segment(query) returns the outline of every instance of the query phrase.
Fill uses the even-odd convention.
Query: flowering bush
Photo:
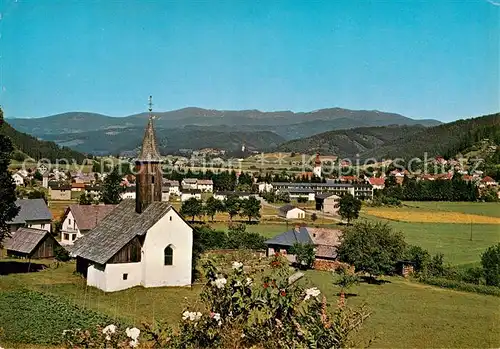
[[[139,347],[156,348],[309,348],[340,348],[352,346],[353,334],[357,331],[368,314],[364,309],[353,310],[347,307],[339,307],[331,314],[327,309],[326,299],[317,287],[305,288],[291,278],[292,273],[285,258],[278,254],[272,257],[269,267],[262,270],[250,271],[237,261],[233,262],[231,267],[221,268],[208,259],[204,266],[206,283],[200,296],[202,303],[199,308],[185,309],[179,325],[176,329],[165,323],[145,324],[141,339],[137,328],[126,329],[125,333],[115,326],[110,325],[96,332],[78,331],[67,334],[67,347],[76,348],[90,347],[111,348]]]

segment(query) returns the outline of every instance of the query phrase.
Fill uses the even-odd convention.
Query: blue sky
[[[218,109],[244,109],[305,111],[331,107],[390,111],[417,118],[433,118],[446,121],[499,111],[500,1],[475,0],[449,1],[440,0],[334,1],[238,1],[140,1],[0,0],[0,102],[7,117],[38,117],[69,111],[90,111],[115,116],[122,116],[146,110],[148,95],[154,95],[155,110],[165,111],[190,106]]]

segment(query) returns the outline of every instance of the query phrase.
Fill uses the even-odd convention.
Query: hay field
[[[500,217],[494,217],[483,215],[463,213],[462,212],[442,211],[434,210],[436,211],[414,208],[373,208],[370,207],[363,209],[363,212],[372,216],[396,221],[409,222],[435,223],[482,224],[500,224]]]

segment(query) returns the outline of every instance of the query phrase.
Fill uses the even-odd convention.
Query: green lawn
[[[448,211],[465,213],[489,216],[496,217],[500,217],[500,203],[490,203],[482,202],[478,203],[472,202],[436,202],[408,201],[403,203],[404,205],[416,208],[427,210],[433,210]]]
[[[440,347],[457,348],[474,348],[500,347],[500,298],[470,293],[465,293],[444,289],[437,288],[394,277],[386,279],[391,283],[376,285],[363,283],[350,289],[349,292],[357,295],[348,298],[348,305],[357,305],[366,304],[372,313],[365,326],[362,336],[367,340],[373,339],[372,348],[436,348]],[[311,271],[306,274],[307,282],[318,287],[332,302],[339,289],[332,285],[329,273],[325,272]]]
[[[500,347],[500,321],[498,309],[500,305],[500,298],[496,297],[441,289],[393,277],[386,279],[391,282],[380,285],[361,284],[352,288],[349,292],[358,296],[348,298],[348,305],[366,304],[372,313],[360,334],[364,340],[374,339],[372,346],[377,348],[412,347]],[[72,274],[75,266],[72,262],[56,268],[51,268],[38,273],[24,274],[13,274],[0,277],[0,292],[24,288],[35,290],[58,296],[61,301],[65,301],[97,311],[113,318],[140,325],[142,321],[150,322],[154,319],[175,323],[179,320],[184,306],[196,302],[200,287],[186,288],[160,288],[146,289],[139,287],[119,292],[107,294],[92,288],[86,287],[83,279]],[[332,277],[328,272],[308,271],[302,282],[319,287],[333,307],[336,303],[336,295],[338,291],[332,284]],[[44,316],[43,312],[34,313],[28,308],[22,308],[15,316],[28,317]]]
[[[420,246],[426,249],[432,254],[439,253],[444,253],[445,261],[453,265],[470,266],[478,264],[480,260],[480,255],[489,247],[500,242],[500,226],[491,224],[478,224],[474,225],[466,224],[440,223],[432,223],[398,222],[381,219],[363,214],[361,218],[377,221],[388,222],[394,229],[403,233],[407,243]],[[472,227],[472,241],[470,240],[471,234]]]

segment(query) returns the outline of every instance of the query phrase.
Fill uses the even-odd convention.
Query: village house
[[[385,178],[382,178],[372,177],[368,179],[368,181],[372,186],[374,190],[381,190],[385,188]]]
[[[249,199],[253,194],[248,192],[232,191],[218,191],[214,193],[213,197],[216,199],[223,201],[229,196],[233,196],[233,195],[239,198],[240,199]]]
[[[184,191],[187,190],[194,190],[198,189],[197,186],[197,179],[195,178],[184,178],[181,183],[183,192]]]
[[[271,239],[264,241],[267,247],[266,254],[269,256],[278,253],[284,254],[291,263],[296,263],[295,255],[290,252],[295,243],[305,244],[313,244],[315,247],[316,257],[316,261],[334,261],[337,257],[337,250],[340,243],[340,238],[342,233],[340,230],[321,228],[315,228],[300,226],[296,226],[290,230],[278,235]]]
[[[267,192],[271,192],[273,189],[273,188],[272,184],[263,182],[262,183],[258,183],[257,185],[259,193]]]
[[[201,200],[201,191],[197,190],[198,189],[194,189],[192,190],[183,190],[181,194],[181,202],[183,202],[188,200],[191,198],[195,198],[199,200]]]
[[[85,185],[82,180],[82,182],[80,183],[72,183],[71,186],[71,191],[77,192],[81,192],[85,190]]]
[[[331,193],[320,193],[315,196],[316,203],[316,210],[321,211],[324,213],[328,214],[332,214],[336,215],[338,213],[339,207],[337,207],[338,204],[341,198],[341,197]]]
[[[23,186],[25,182],[25,178],[27,178],[21,174],[20,171],[18,171],[12,175],[12,178],[16,186]]]
[[[62,184],[57,182],[55,183],[49,183],[49,196],[51,200],[71,200],[71,185],[67,184]]]
[[[30,228],[25,228],[23,227],[12,233],[11,232],[11,237],[6,238],[4,242],[4,248],[7,252],[7,256],[20,258],[33,259],[53,258],[55,255],[55,248],[60,245],[54,238],[49,231],[40,229]]]
[[[60,241],[62,245],[71,245],[79,238],[86,234],[92,229],[117,206],[115,205],[81,205],[73,204],[67,208],[62,218],[61,237]]]
[[[213,181],[209,179],[198,179],[197,182],[197,189],[203,192],[213,192]]]
[[[49,210],[47,205],[44,200],[45,199],[17,199],[15,203],[20,209],[16,217],[11,221],[7,222],[10,232],[14,232],[23,227],[34,228],[51,232],[51,227],[52,215]]]
[[[171,195],[175,195],[179,196],[180,194],[180,186],[178,181],[172,180],[168,180],[164,179],[163,182],[163,186],[169,188],[169,192]]]
[[[493,177],[487,176],[481,179],[479,187],[482,188],[487,187],[496,186],[499,184],[492,178]]]
[[[291,200],[296,200],[300,198],[304,198],[308,201],[314,201],[315,199],[315,191],[309,188],[291,188],[286,190],[285,190],[289,195]]]
[[[136,187],[134,186],[128,186],[130,187],[125,187],[123,191],[120,195],[121,199],[125,200],[126,199],[135,199],[136,197]]]
[[[135,200],[124,200],[88,233],[76,241],[72,252],[77,258],[77,270],[87,278],[87,285],[96,287],[106,292],[117,291],[137,286],[151,287],[172,286],[190,286],[192,278],[192,261],[193,229],[168,202],[162,202],[161,158],[157,149],[153,126],[151,114],[146,129],[141,151],[136,163],[139,172],[136,177],[137,193]]]
[[[164,186],[162,186],[162,197],[161,201],[166,201],[167,203],[170,199],[170,195],[169,188]]]
[[[302,209],[292,205],[288,204],[283,206],[278,209],[278,216],[283,218],[290,219],[304,219],[306,215],[305,211]]]

